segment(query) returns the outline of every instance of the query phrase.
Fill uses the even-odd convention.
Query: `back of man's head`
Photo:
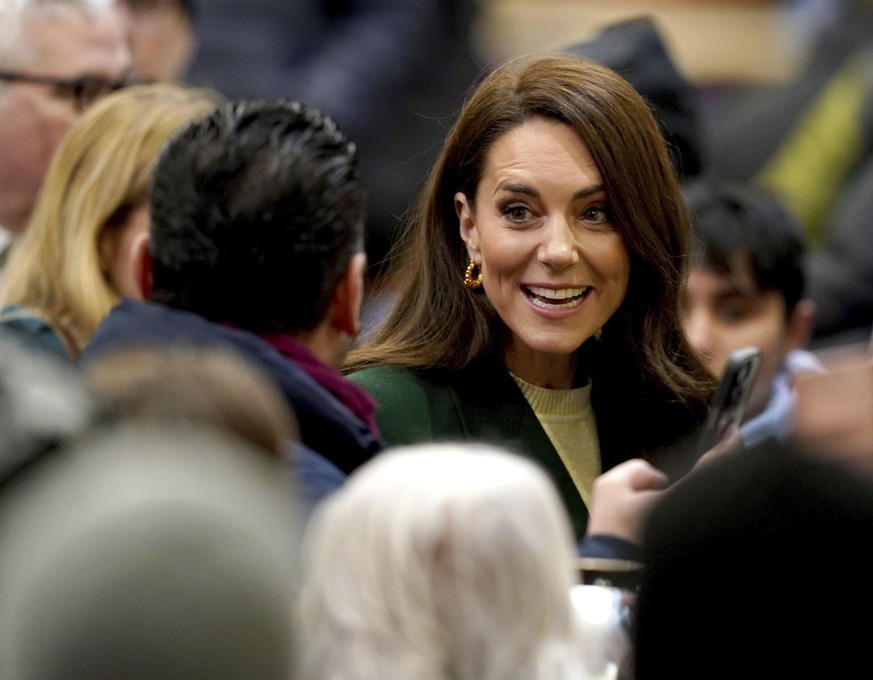
[[[210,117],[183,127],[166,146],[157,162],[151,196],[152,224],[152,300],[201,315],[209,320],[230,323],[257,333],[308,331],[325,318],[335,287],[355,253],[363,250],[365,192],[360,179],[355,147],[328,116],[302,103],[286,101],[240,101],[219,107]]]
[[[799,222],[779,198],[763,188],[752,185],[702,179],[685,187],[685,199],[692,221],[694,233],[694,263],[722,275],[737,274],[739,269],[746,268],[760,292],[776,291],[784,298],[786,315],[790,315],[802,297],[805,283],[804,260],[805,247],[803,233]]]

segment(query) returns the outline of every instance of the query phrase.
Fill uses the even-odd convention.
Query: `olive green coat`
[[[365,369],[350,375],[350,379],[365,387],[379,402],[376,417],[382,436],[389,446],[429,441],[474,440],[499,444],[536,461],[544,468],[558,489],[578,537],[583,536],[587,525],[588,511],[561,459],[522,393],[505,368],[497,362],[481,362],[462,371],[423,370],[392,366]]]

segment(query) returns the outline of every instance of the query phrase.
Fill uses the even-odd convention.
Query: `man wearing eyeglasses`
[[[52,155],[62,137],[87,107],[100,97],[125,84],[131,58],[127,44],[128,14],[113,0],[0,0],[0,156],[0,268],[10,240],[23,233]]]

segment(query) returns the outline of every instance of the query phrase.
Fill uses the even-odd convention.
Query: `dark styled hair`
[[[804,256],[805,246],[802,225],[778,197],[763,187],[711,179],[702,179],[685,187],[685,197],[692,223],[694,237],[692,261],[719,274],[729,276],[746,264],[759,292],[776,291],[784,298],[786,314],[790,315],[803,294],[805,282]]]
[[[363,250],[365,191],[359,176],[356,149],[331,118],[303,103],[280,101],[237,101],[220,107],[206,119],[184,126],[167,144],[157,162],[151,195],[153,277],[152,300],[201,315],[211,321],[228,322],[254,332],[300,332],[312,329],[325,317],[332,293],[353,254]]]
[[[544,118],[569,125],[589,149],[599,169],[613,214],[613,222],[631,257],[630,281],[625,301],[604,327],[600,342],[590,340],[582,347],[586,367],[594,382],[593,401],[602,403],[601,414],[610,409],[627,414],[643,414],[655,424],[651,434],[641,435],[650,444],[668,429],[691,427],[705,411],[713,380],[690,349],[679,323],[679,298],[686,270],[688,227],[677,180],[662,136],[647,104],[626,81],[613,71],[590,60],[569,55],[540,54],[513,59],[492,72],[471,95],[449,135],[395,253],[399,295],[393,311],[369,342],[349,355],[349,371],[384,363],[455,370],[497,352],[504,327],[485,295],[466,289],[462,281],[468,260],[454,207],[454,194],[459,191],[474,197],[491,147],[501,135],[531,119]],[[667,418],[663,409],[677,411]]]

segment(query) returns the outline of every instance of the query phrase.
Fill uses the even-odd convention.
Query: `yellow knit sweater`
[[[595,417],[590,401],[590,383],[584,387],[566,390],[549,389],[536,386],[512,375],[561,458],[585,503],[590,506],[591,494],[593,481],[601,472],[599,447]]]

